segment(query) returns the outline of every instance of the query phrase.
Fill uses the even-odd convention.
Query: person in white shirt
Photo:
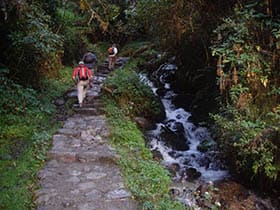
[[[118,52],[118,50],[116,46],[116,44],[114,44],[108,49],[109,63],[108,68],[111,70],[113,70],[115,65],[116,59],[117,57],[116,56]]]

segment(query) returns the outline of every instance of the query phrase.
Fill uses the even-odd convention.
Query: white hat
[[[79,65],[83,65],[84,63],[85,62],[81,61],[80,60]]]

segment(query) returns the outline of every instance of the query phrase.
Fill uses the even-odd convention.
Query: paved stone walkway
[[[107,141],[109,136],[109,132],[103,110],[103,106],[100,98],[99,100],[101,87],[107,73],[106,68],[100,68],[94,79],[94,86],[87,91],[87,96],[85,105],[81,108],[74,108],[75,114],[66,120],[63,127],[53,137],[53,145],[48,155],[49,159],[44,168],[40,171],[38,175],[40,182],[41,188],[35,192],[36,200],[37,210],[61,210],[65,209],[82,210],[133,210],[137,209],[137,203],[131,197],[131,193],[125,188],[122,176],[116,162],[120,159],[112,147],[110,147]],[[76,88],[68,93],[68,97],[76,97]]]

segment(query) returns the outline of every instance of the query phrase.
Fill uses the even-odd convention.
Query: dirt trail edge
[[[51,149],[48,154],[49,159],[44,168],[38,173],[39,181],[41,188],[35,192],[35,202],[37,210],[61,210],[65,209],[86,210],[132,210],[137,209],[137,204],[131,197],[131,193],[125,188],[123,179],[119,168],[116,162],[120,159],[112,147],[108,144],[109,131],[104,114],[103,107],[100,97],[101,87],[105,79],[108,71],[106,67],[100,65],[94,79],[94,86],[87,91],[87,97],[83,108],[74,108],[75,114],[67,119],[64,123],[63,127],[53,136],[53,144]],[[68,93],[68,97],[77,97],[75,88]],[[117,64],[122,65],[126,60],[126,58],[119,58]]]

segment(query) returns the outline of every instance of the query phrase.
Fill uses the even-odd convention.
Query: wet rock
[[[174,176],[172,177],[176,176],[176,174],[180,169],[180,165],[177,163],[173,163],[167,166],[167,170],[170,172],[171,176]]]
[[[116,62],[115,64],[117,68],[118,67],[122,66],[128,62],[129,58],[130,57],[119,57]]]
[[[167,90],[163,87],[161,87],[156,90],[156,94],[160,96],[164,96],[165,95]]]
[[[216,143],[211,139],[206,139],[208,140],[204,140],[198,145],[197,149],[201,152],[207,152],[209,150],[214,150],[214,148],[216,145]]]
[[[77,90],[76,89],[72,89],[67,92],[65,93],[67,94],[65,94],[67,98],[76,98],[77,96]]]
[[[147,129],[151,127],[151,123],[146,119],[143,117],[135,117],[134,120],[141,129]]]
[[[163,159],[163,157],[161,153],[159,153],[161,152],[157,150],[153,150],[151,151],[154,159],[155,160],[159,162]]]
[[[189,168],[185,169],[185,170],[183,175],[185,179],[186,180],[191,181],[197,179],[201,176],[201,173],[194,168]]]
[[[209,183],[205,183],[201,185],[196,189],[196,192],[198,192],[199,196],[203,197],[202,196],[206,193],[205,192],[209,191]]]
[[[185,138],[184,133],[182,133],[178,132],[178,133],[171,130],[167,127],[162,127],[162,131],[159,136],[160,136],[161,139],[174,149],[177,150],[181,151],[185,151],[189,149],[189,147]]]
[[[175,151],[171,151],[167,153],[169,154],[167,155],[169,155],[174,158],[176,159],[182,156],[183,155]]]
[[[171,130],[174,132],[181,134],[179,135],[184,135],[185,131],[184,133],[184,127],[182,123],[180,122],[178,122],[174,120],[168,120],[170,121],[166,122],[166,126]]]
[[[56,106],[61,106],[65,104],[65,100],[63,98],[59,98],[55,100],[54,103]]]
[[[192,103],[193,97],[191,94],[178,94],[173,98],[172,102],[176,107],[180,107],[186,110],[189,110],[190,108],[190,104]]]
[[[209,167],[211,162],[210,158],[202,156],[198,161],[199,165],[206,168],[207,170]]]

